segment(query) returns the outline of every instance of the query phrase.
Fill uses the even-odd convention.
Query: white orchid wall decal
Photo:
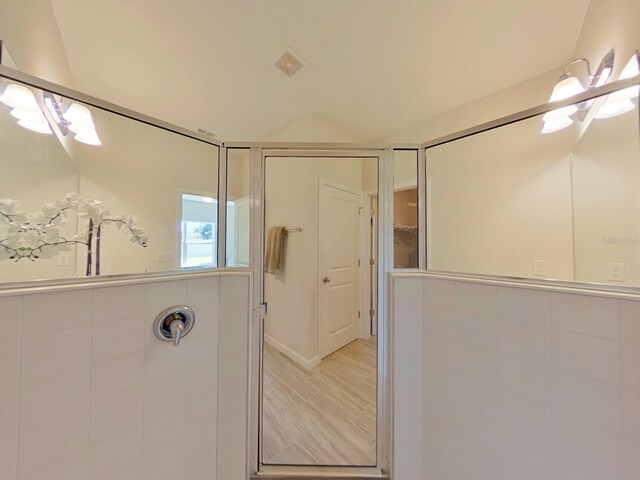
[[[87,247],[87,263],[86,276],[92,275],[94,260],[95,258],[95,275],[100,275],[101,234],[103,226],[114,224],[125,233],[130,241],[143,247],[147,246],[148,238],[142,228],[138,226],[136,217],[129,215],[120,215],[114,216],[97,200],[84,198],[73,192],[66,195],[63,199],[46,203],[40,212],[30,214],[19,210],[19,202],[11,199],[0,199],[0,226],[6,223],[6,238],[0,238],[0,260],[7,259],[17,261],[28,259],[32,261],[51,258],[61,251],[68,251],[73,245],[83,245]],[[61,232],[62,227],[67,224],[67,216],[70,212],[88,221],[87,230],[70,238],[64,237]]]

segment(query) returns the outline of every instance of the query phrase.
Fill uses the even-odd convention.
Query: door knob
[[[324,278],[323,276],[322,282],[325,284],[330,283],[331,279],[330,278],[325,276]]]

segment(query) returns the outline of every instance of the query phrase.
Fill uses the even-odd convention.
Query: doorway
[[[261,388],[259,434],[259,463],[265,468],[290,466],[376,468],[380,460],[379,384],[381,344],[371,319],[376,310],[369,307],[378,283],[369,281],[371,242],[367,191],[378,191],[378,169],[383,156],[369,153],[345,155],[285,153],[263,155],[264,181],[264,246],[261,294],[266,313],[262,326]]]

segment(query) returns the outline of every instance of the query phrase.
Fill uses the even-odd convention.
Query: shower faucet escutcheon
[[[154,332],[157,338],[167,342],[172,341],[175,347],[178,347],[182,338],[188,334],[195,324],[195,314],[192,309],[187,306],[178,305],[170,307],[162,311],[156,318],[154,324]]]

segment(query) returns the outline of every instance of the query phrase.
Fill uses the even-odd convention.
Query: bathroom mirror
[[[578,104],[569,124],[561,128],[549,128],[548,116],[537,116],[427,149],[428,268],[432,270],[526,278],[538,278],[640,287],[640,202],[640,132],[637,87],[628,94],[628,104],[615,115],[609,115],[614,94]]]
[[[213,267],[217,265],[217,225],[218,147],[101,109],[2,78],[0,82],[0,217],[0,282],[77,278]]]

